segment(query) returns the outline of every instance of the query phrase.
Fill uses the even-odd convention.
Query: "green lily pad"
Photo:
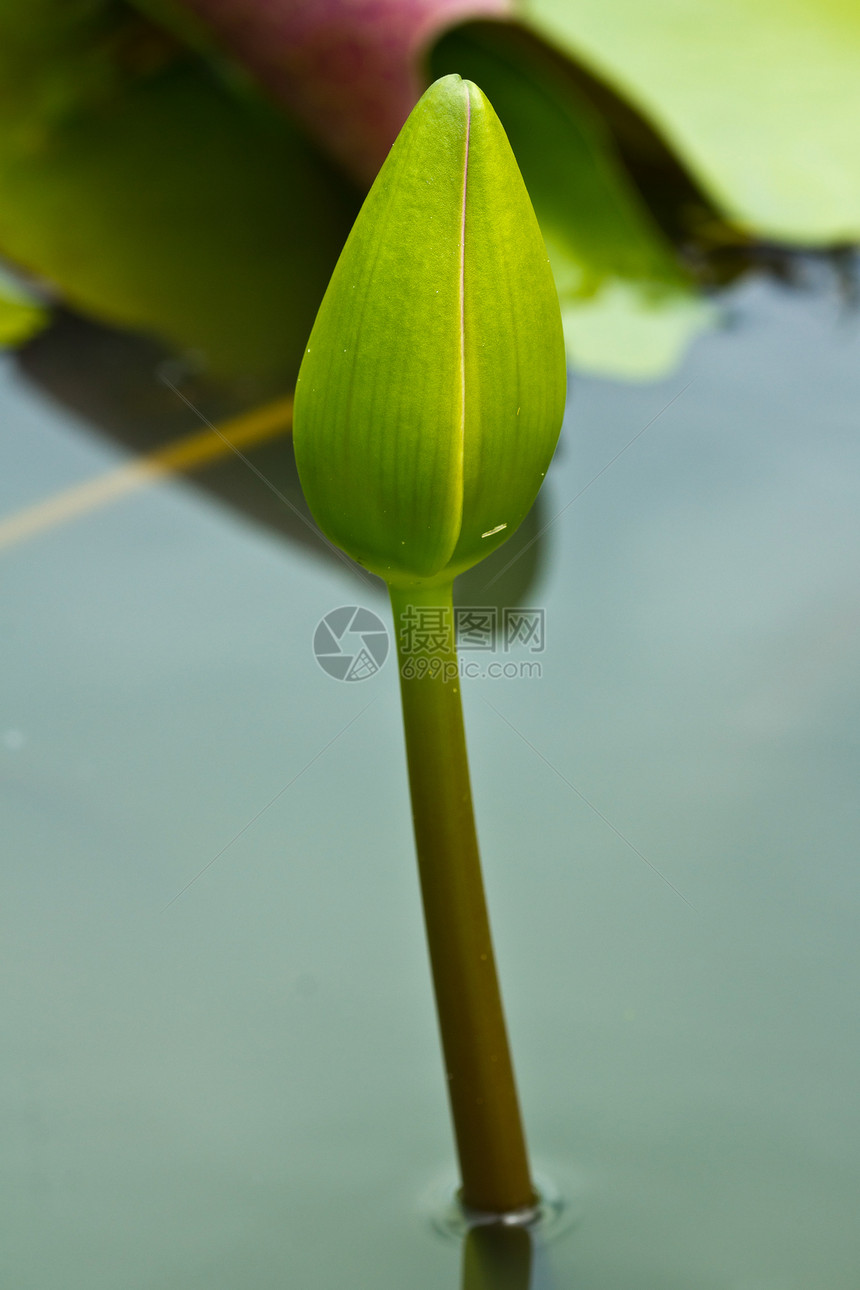
[[[199,61],[124,6],[90,0],[67,6],[43,0],[29,8],[15,2],[21,21],[12,40],[4,41],[10,21],[8,0],[0,35],[0,253],[55,285],[67,302],[104,320],[153,334],[181,350],[195,350],[219,373],[293,376],[318,304],[356,208],[356,197],[283,117],[250,96],[233,92]]]
[[[24,342],[36,334],[47,324],[49,317],[48,311],[39,301],[25,293],[0,267],[0,346],[13,346]]]
[[[434,76],[456,71],[478,83],[492,101],[508,135],[536,211],[551,260],[559,292],[569,353],[576,368],[633,378],[656,377],[670,370],[690,339],[707,323],[709,313],[626,171],[602,117],[581,91],[560,58],[516,25],[481,23],[454,30],[442,38],[429,57]]]
[[[721,0],[579,0],[531,0],[526,9],[531,23],[545,36],[587,64],[648,116],[682,157],[705,190],[736,224],[756,234],[798,243],[823,244],[856,239],[860,233],[860,73],[860,6],[850,0]]]

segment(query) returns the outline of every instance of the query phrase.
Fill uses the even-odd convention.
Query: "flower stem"
[[[453,1122],[462,1177],[461,1202],[470,1208],[497,1213],[526,1209],[535,1203],[496,969],[482,879],[471,795],[453,622],[452,585],[390,590],[397,642],[411,799],[424,913]]]

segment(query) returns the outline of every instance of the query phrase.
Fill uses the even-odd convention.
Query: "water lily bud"
[[[397,587],[446,582],[487,555],[516,529],[533,503],[556,445],[565,404],[565,357],[558,299],[538,224],[504,131],[487,99],[473,83],[449,75],[432,85],[412,111],[365,201],[338,262],[311,333],[297,383],[294,412],[294,444],[300,478],[310,509],[324,533],[358,562]]]

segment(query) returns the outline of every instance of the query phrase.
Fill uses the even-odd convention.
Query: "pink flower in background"
[[[361,182],[369,184],[425,85],[421,62],[424,51],[444,29],[468,20],[511,17],[516,0],[183,0],[215,33],[223,47],[245,64],[266,88],[287,106],[324,147]]]

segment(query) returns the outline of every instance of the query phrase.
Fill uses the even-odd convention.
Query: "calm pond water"
[[[855,1290],[860,1281],[858,773],[860,769],[860,334],[823,277],[806,293],[750,282],[723,303],[726,325],[699,340],[680,371],[656,386],[574,378],[564,439],[528,533],[547,532],[490,587],[514,546],[460,588],[461,605],[544,610],[545,648],[472,653],[478,664],[538,662],[541,675],[479,676],[464,683],[476,806],[521,1094],[536,1167],[568,1197],[570,1230],[531,1255],[514,1236],[502,1280],[431,1221],[455,1174],[418,900],[394,664],[352,684],[331,679],[311,652],[317,622],[337,606],[362,605],[388,619],[382,591],[330,557],[265,483],[238,459],[136,490],[13,542],[7,522],[0,574],[2,825],[2,1282],[12,1290],[550,1290]],[[158,382],[142,349],[72,324],[0,370],[0,515],[8,518],[126,462],[133,451],[200,428],[194,414]],[[298,502],[285,438],[248,453],[287,501]]]

